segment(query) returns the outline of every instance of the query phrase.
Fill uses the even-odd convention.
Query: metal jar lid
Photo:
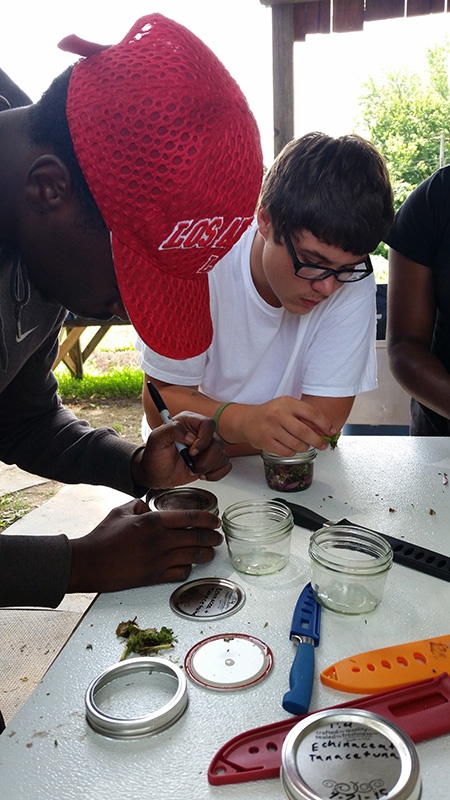
[[[221,618],[235,613],[241,609],[246,600],[245,591],[236,583],[228,579],[213,577],[197,579],[181,585],[173,592],[170,598],[170,606],[173,611],[184,618],[199,620]]]
[[[173,725],[185,711],[188,700],[186,679],[182,670],[165,659],[156,657],[138,657],[112,665],[91,682],[86,692],[85,699],[87,720],[93,729],[102,734],[113,738],[133,739],[158,733]],[[118,697],[122,696],[122,706],[128,703],[127,698],[134,692],[133,678],[143,677],[146,693],[152,692],[156,687],[151,685],[153,680],[162,676],[166,684],[165,676],[169,676],[170,690],[171,695],[170,699],[154,710],[138,716],[114,716],[98,705],[98,695],[101,689],[112,682],[117,681],[115,686],[110,687],[110,694],[104,705],[109,707],[115,705]],[[164,695],[167,695],[167,684],[164,688]],[[149,676],[150,680],[146,681],[144,676]],[[137,687],[136,694],[140,691]]]
[[[292,465],[312,462],[317,457],[317,451],[314,447],[310,447],[309,449],[303,452],[298,452],[291,456],[282,456],[266,451],[262,451],[261,455],[264,461],[269,464],[277,464]]]
[[[171,489],[163,490],[153,495],[150,491],[146,497],[150,510],[156,511],[181,510],[187,510],[191,509],[208,511],[215,514],[219,512],[217,497],[211,492],[197,487],[182,487]]]
[[[381,797],[385,800],[420,800],[421,786],[418,756],[413,742],[402,730],[382,717],[366,710],[348,708],[344,710],[329,709],[307,716],[290,730],[283,744],[281,759],[281,782],[286,796],[292,800],[325,800],[332,797],[362,797],[366,800],[374,800]]]

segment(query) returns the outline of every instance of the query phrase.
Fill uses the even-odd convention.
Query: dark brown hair
[[[312,132],[287,144],[278,156],[266,175],[260,195],[259,206],[264,208],[271,220],[275,242],[279,242],[284,229],[289,234],[295,234],[303,230],[308,230],[321,241],[355,254],[371,253],[387,235],[393,222],[393,194],[387,169],[382,157],[371,143],[356,135],[345,135],[336,139],[319,132]]]

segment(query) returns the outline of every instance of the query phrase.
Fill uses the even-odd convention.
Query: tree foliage
[[[357,123],[358,128],[364,127],[360,132],[378,148],[386,160],[392,181],[396,209],[402,203],[414,188],[440,166],[441,138],[448,144],[450,158],[450,93],[448,67],[450,52],[450,42],[446,41],[426,51],[427,71],[424,77],[406,69],[387,71],[380,83],[370,78],[363,84],[362,93],[359,99],[360,119]]]

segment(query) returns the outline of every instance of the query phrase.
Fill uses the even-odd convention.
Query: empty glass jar
[[[379,604],[382,598],[388,572],[392,565],[393,553],[390,544],[381,535],[371,531],[349,526],[329,526],[317,530],[310,538],[309,551],[311,570],[311,583],[315,597],[324,606],[332,610],[347,614],[360,614],[370,612]]]
[[[260,501],[254,500],[238,502],[226,508],[222,516],[222,527],[233,566],[238,572],[256,575],[262,575],[274,573],[285,567],[289,560],[291,536],[294,522],[290,509],[279,501]]]

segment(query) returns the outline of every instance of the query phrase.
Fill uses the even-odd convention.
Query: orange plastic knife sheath
[[[445,671],[450,671],[450,634],[438,637],[370,651],[352,656],[337,662],[323,670],[320,675],[321,681],[327,686],[346,692],[368,694],[403,686],[412,682],[434,677]]]

